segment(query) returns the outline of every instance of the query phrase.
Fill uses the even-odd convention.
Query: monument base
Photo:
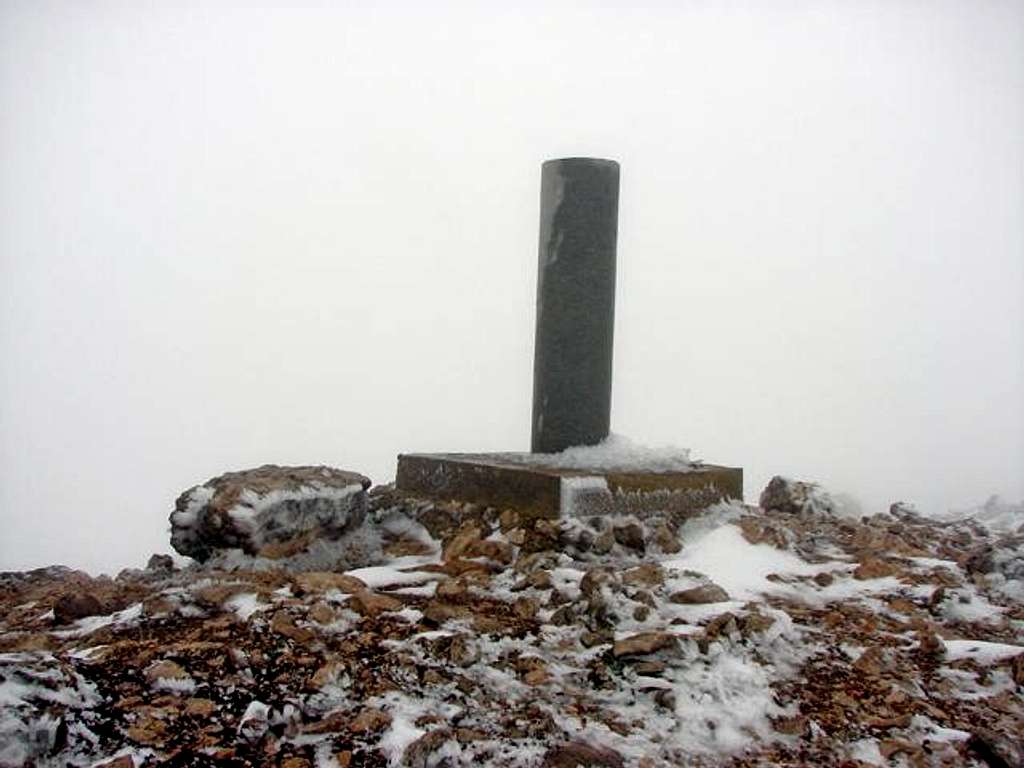
[[[396,490],[441,501],[469,502],[500,509],[511,508],[527,518],[556,518],[560,516],[587,516],[605,514],[632,514],[642,519],[655,514],[668,516],[680,521],[720,501],[743,498],[742,469],[695,463],[690,469],[679,471],[651,471],[602,467],[561,467],[545,463],[545,455],[517,453],[496,454],[405,454],[398,457]]]

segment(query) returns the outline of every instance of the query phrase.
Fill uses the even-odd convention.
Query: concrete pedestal
[[[536,454],[407,454],[398,456],[397,491],[443,501],[454,500],[516,510],[527,518],[556,518],[562,515],[632,514],[642,518],[655,514],[665,514],[680,521],[701,511],[714,503],[728,499],[743,499],[742,469],[710,465],[696,465],[689,471],[657,472],[621,470],[602,468],[565,468],[546,465]]]

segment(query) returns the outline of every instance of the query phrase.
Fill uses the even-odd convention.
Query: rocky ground
[[[287,497],[286,515],[233,488],[235,506],[219,505],[220,524],[203,510],[220,489],[191,491],[178,502],[176,535],[205,560],[180,569],[167,556],[154,556],[147,568],[100,578],[58,567],[0,576],[0,765],[435,766],[621,766],[816,765],[1001,766],[1024,765],[1024,530],[989,530],[976,521],[934,522],[903,506],[856,520],[837,514],[827,496],[808,486],[773,480],[759,507],[720,505],[686,521],[611,519],[522,520],[513,512],[403,498],[387,487],[368,492],[358,476],[333,476],[329,510],[307,493]],[[300,521],[301,541],[272,534],[288,521]],[[261,514],[260,535],[243,540]],[[225,536],[232,519],[250,525]],[[345,525],[327,525],[335,513]]]

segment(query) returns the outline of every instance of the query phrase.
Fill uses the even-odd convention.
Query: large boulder
[[[774,476],[760,495],[759,504],[763,510],[795,514],[807,512],[812,513],[827,514],[836,512],[835,500],[817,484],[794,480],[780,476]]]
[[[285,467],[274,465],[265,465],[259,468],[226,473],[188,490],[180,495],[170,516],[172,547],[181,554],[203,561],[222,550],[239,549],[250,555],[279,556],[291,547],[302,547],[313,539],[336,539],[361,525],[367,510],[367,490],[371,484],[370,479],[357,473],[324,466]]]

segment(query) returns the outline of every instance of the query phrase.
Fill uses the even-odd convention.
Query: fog
[[[326,463],[390,481],[398,452],[526,450],[529,445],[540,166],[544,159],[587,154],[622,163],[612,429],[640,443],[684,445],[706,461],[744,467],[748,500],[776,473],[822,482],[874,512],[901,498],[931,513],[980,504],[991,494],[1024,499],[1024,6],[1017,2],[829,2],[509,4],[202,3],[6,2],[0,14],[0,571],[58,563],[111,574],[168,548],[167,517],[179,492],[224,471],[268,463]]]

